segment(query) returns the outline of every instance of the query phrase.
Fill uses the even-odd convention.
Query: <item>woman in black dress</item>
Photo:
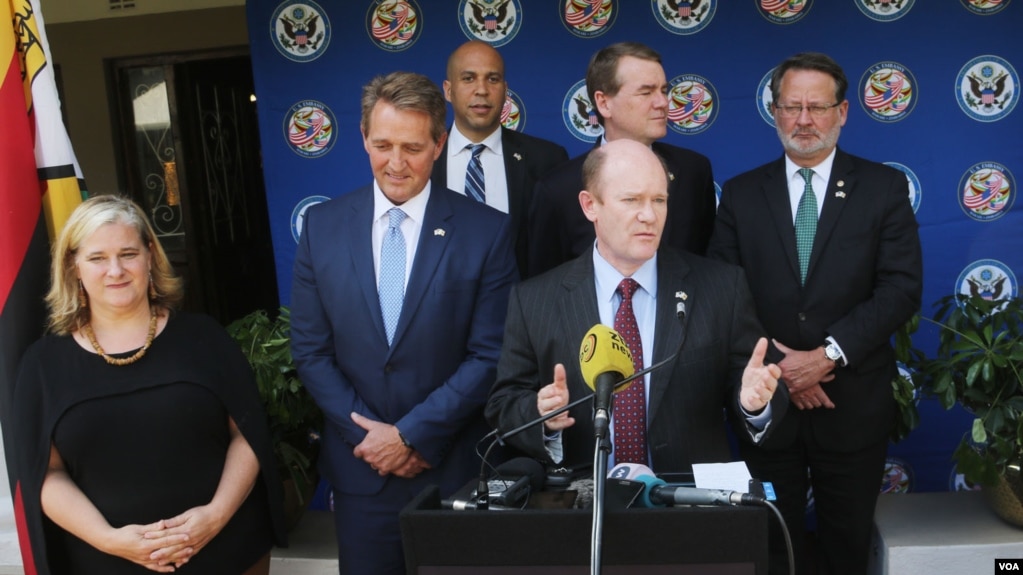
[[[136,574],[154,571],[193,574],[268,574],[271,545],[284,543],[280,487],[265,418],[251,370],[237,345],[215,321],[206,316],[172,311],[182,296],[181,285],[143,212],[131,201],[109,195],[89,199],[74,211],[54,246],[50,291],[47,295],[50,334],[34,344],[23,358],[15,391],[16,496],[17,518],[28,534],[22,539],[23,557],[40,574]]]

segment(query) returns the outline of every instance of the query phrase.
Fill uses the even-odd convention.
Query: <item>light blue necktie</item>
[[[388,345],[392,343],[398,321],[402,308],[405,290],[406,250],[406,243],[400,228],[401,223],[408,217],[400,208],[392,208],[388,211],[389,219],[388,228],[382,241],[378,293]]]
[[[469,144],[464,148],[471,149],[472,157],[467,166],[465,184],[465,191],[466,195],[475,199],[481,203],[486,203],[485,190],[485,181],[483,169],[480,157],[481,152],[487,147],[483,144]]]
[[[813,170],[809,168],[803,168],[798,171],[805,181],[804,191],[798,205],[795,220],[795,228],[801,278],[801,283],[805,284],[813,244],[816,231],[818,215],[816,198],[812,186],[812,180]]]

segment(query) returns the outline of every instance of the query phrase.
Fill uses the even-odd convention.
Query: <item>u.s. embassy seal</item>
[[[1009,115],[1020,99],[1019,91],[1020,87],[1019,76],[1009,62],[997,56],[991,55],[983,55],[975,58],[966,63],[959,71],[956,82],[956,96],[960,107],[970,118],[982,122],[992,122],[1000,120]]]
[[[403,51],[411,47],[422,34],[422,12],[415,0],[373,0],[368,9],[366,19],[366,26],[367,34],[376,46],[384,50],[394,52]]]
[[[331,26],[327,15],[319,5],[311,1],[302,2],[284,2],[274,12],[270,20],[270,36],[275,47],[284,57],[297,62],[308,62],[314,60],[324,53],[331,39]]]
[[[775,69],[771,67],[758,83],[756,100],[758,112],[762,119],[773,128],[776,127],[773,115],[772,77]]]
[[[905,174],[909,189],[909,193],[908,198],[915,214],[918,210],[922,200],[922,190],[919,178],[916,175],[909,167],[897,162],[884,162],[885,165],[897,169]]]
[[[911,9],[916,0],[856,0],[855,4],[864,15],[873,20],[881,22],[890,22],[898,19],[906,15]]]
[[[709,25],[715,14],[718,0],[652,0],[651,7],[656,21],[667,31],[679,35],[690,35],[700,32]]]
[[[519,96],[510,89],[506,89],[506,98],[501,110],[500,119],[501,125],[506,128],[515,131],[520,132],[524,131],[526,119],[526,110],[523,102]]]
[[[955,288],[955,292],[969,297],[978,296],[990,301],[998,301],[1016,298],[1018,294],[1018,285],[1015,275],[1007,265],[1000,261],[992,259],[982,259],[967,265],[959,275]]]
[[[758,10],[763,17],[774,24],[785,25],[791,24],[797,22],[805,17],[812,7],[813,0],[754,0]]]
[[[612,28],[619,10],[615,0],[563,0],[561,4],[560,17],[562,23],[571,34],[583,38],[594,38],[602,35]]]
[[[330,150],[334,143],[333,132],[333,126],[335,122],[333,113],[322,103],[314,100],[304,100],[293,105],[285,116],[284,121],[284,132],[285,138],[292,150],[303,157],[312,158],[322,156]]]
[[[670,87],[668,95],[668,125],[673,131],[685,135],[693,135],[704,131],[710,127],[716,118],[720,107],[716,91],[712,84],[704,77],[693,74],[685,74],[673,78],[669,83]]]
[[[1005,9],[1010,4],[1010,0],[960,0],[961,4],[969,11],[980,15],[993,15]]]
[[[878,63],[867,69],[860,81],[860,103],[869,116],[878,121],[888,123],[900,121],[909,115],[915,106],[918,98],[915,78],[907,68],[899,63],[887,61]]]
[[[520,0],[461,0],[458,7],[459,23],[464,34],[471,40],[475,39],[486,42],[495,47],[503,46],[512,40],[522,27],[522,9]]]
[[[991,221],[999,218],[1008,213],[1013,204],[1016,191],[1014,177],[1004,165],[996,162],[980,162],[970,167],[960,180],[958,198],[960,206],[966,215],[978,221]]]
[[[322,195],[313,195],[305,198],[298,202],[294,208],[290,218],[292,235],[296,243],[299,242],[303,228],[306,211],[312,206],[319,203],[325,202],[330,200],[330,198]]]
[[[573,136],[585,142],[593,143],[603,135],[603,127],[599,122],[595,106],[589,99],[584,79],[575,83],[567,92],[563,102],[563,119],[566,127]]]

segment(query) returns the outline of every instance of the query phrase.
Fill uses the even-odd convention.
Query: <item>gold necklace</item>
[[[122,366],[131,364],[137,361],[144,356],[146,352],[151,345],[155,337],[157,327],[158,315],[155,306],[152,310],[148,333],[145,343],[136,353],[129,357],[125,358],[114,358],[107,355],[98,342],[94,333],[91,327],[91,323],[85,324],[82,329],[94,349],[108,364],[113,365]]]

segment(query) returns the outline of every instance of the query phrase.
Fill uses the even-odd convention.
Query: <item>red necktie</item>
[[[614,398],[614,463],[647,463],[645,387],[643,379],[638,379],[625,390],[616,394]],[[642,343],[632,304],[632,296],[639,287],[638,283],[630,278],[624,278],[617,289],[622,299],[614,319],[614,328],[623,338],[631,351],[635,369],[639,372],[643,367]]]

